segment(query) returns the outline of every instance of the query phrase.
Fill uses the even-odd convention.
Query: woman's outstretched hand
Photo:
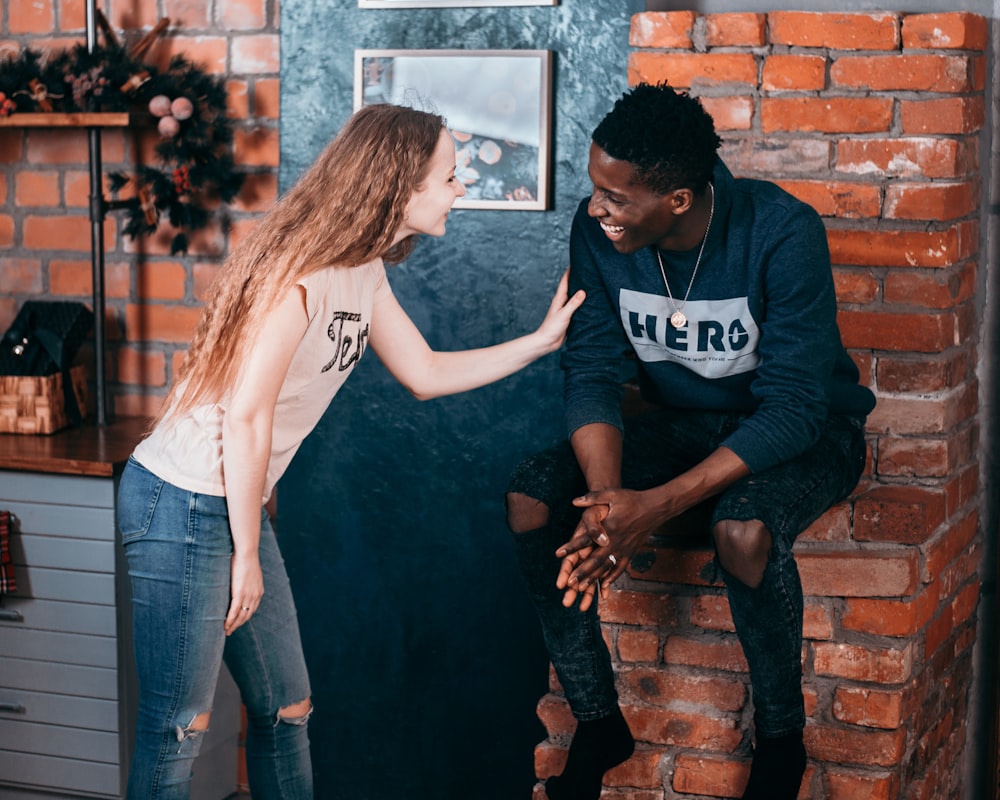
[[[562,279],[541,325],[530,333],[490,346],[466,350],[436,351],[431,349],[420,332],[392,294],[374,305],[369,343],[391,374],[418,399],[425,400],[475,389],[511,375],[539,358],[555,351],[563,344],[571,317],[584,301],[585,293],[581,290],[568,300],[568,270]]]
[[[568,294],[569,268],[563,275],[544,319],[536,332],[545,343],[547,352],[553,352],[559,349],[563,344],[569,324],[573,314],[584,302],[586,295],[583,290],[579,290],[569,299]]]

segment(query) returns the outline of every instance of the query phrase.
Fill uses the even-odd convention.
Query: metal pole
[[[101,133],[99,127],[88,127],[90,179],[90,200],[92,283],[92,299],[94,318],[95,381],[96,385],[96,424],[102,427],[107,424],[107,412],[105,350],[105,297],[104,242],[103,223],[105,215],[105,202],[103,194],[101,143]],[[86,0],[86,25],[87,51],[91,54],[96,50],[96,23],[97,19],[96,0]]]

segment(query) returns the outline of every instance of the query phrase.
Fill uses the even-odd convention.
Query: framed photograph
[[[460,7],[513,6],[554,6],[558,4],[558,0],[358,0],[358,6],[362,8],[427,8]]]
[[[546,210],[549,205],[549,169],[551,125],[551,50],[356,50],[355,59],[354,109],[379,102],[410,106],[442,115],[456,145],[457,174],[468,193],[456,201],[455,208],[476,208],[514,210]]]

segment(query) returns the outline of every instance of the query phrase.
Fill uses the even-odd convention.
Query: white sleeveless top
[[[392,294],[381,258],[358,267],[329,267],[309,275],[298,282],[304,289],[309,323],[280,390],[274,414],[271,451],[261,503],[266,502],[280,476],[284,473],[305,437],[311,432],[366,350],[374,306]],[[176,418],[169,411],[151,434],[136,447],[133,456],[148,470],[177,487],[194,492],[224,497],[226,492],[223,467],[222,424],[229,398],[225,396],[220,402],[198,406]]]

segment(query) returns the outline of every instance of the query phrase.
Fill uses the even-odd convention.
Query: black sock
[[[634,740],[620,709],[616,708],[614,714],[601,719],[579,722],[569,752],[566,765],[561,775],[549,779],[546,783],[546,793],[549,800],[598,800],[605,772],[628,759],[634,751]]]
[[[771,738],[757,736],[750,776],[741,800],[796,800],[799,792],[806,765],[806,754],[801,731],[796,731],[781,737]]]

